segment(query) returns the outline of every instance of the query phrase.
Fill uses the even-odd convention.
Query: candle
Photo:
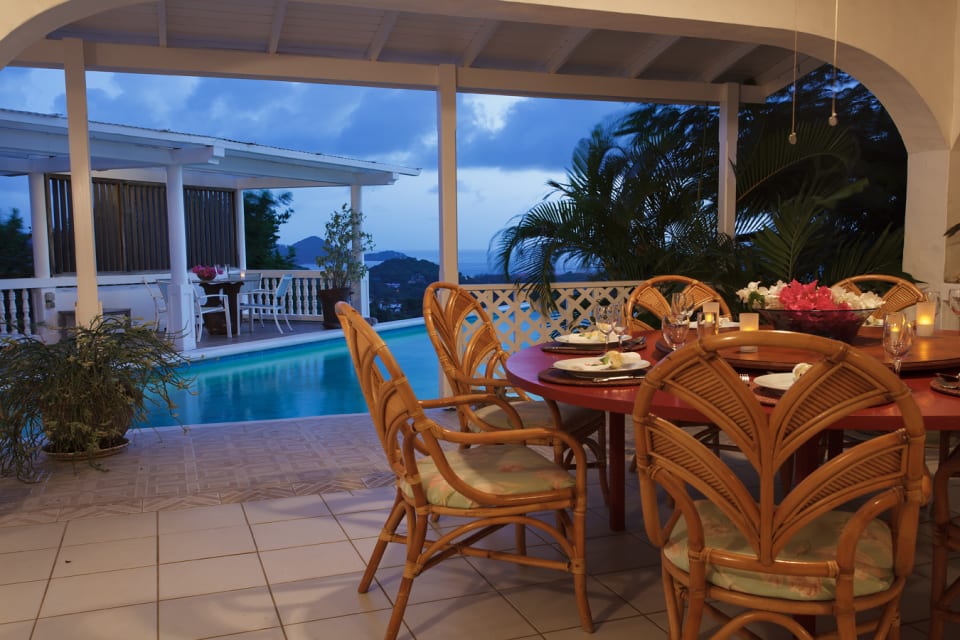
[[[741,313],[739,318],[740,326],[740,331],[745,332],[754,332],[759,330],[759,313]],[[740,351],[749,353],[758,351],[758,346],[754,345],[745,345],[740,347]]]
[[[703,312],[706,314],[711,314],[715,318],[719,316],[719,303],[714,301],[708,301],[703,304]]]
[[[245,271],[246,270],[242,269],[240,271],[240,276],[241,280],[244,280],[245,278]]]
[[[934,331],[936,315],[936,303],[931,301],[917,303],[916,308],[916,336],[927,337],[933,335]]]

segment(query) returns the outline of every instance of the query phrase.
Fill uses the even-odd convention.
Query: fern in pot
[[[169,389],[187,390],[192,382],[180,367],[186,362],[168,339],[149,325],[134,325],[128,318],[96,318],[90,326],[71,329],[57,342],[47,343],[36,338],[8,339],[0,345],[0,460],[0,472],[25,477],[32,475],[35,458],[41,449],[54,457],[86,457],[91,460],[126,444],[125,434],[129,428],[143,422],[148,406],[162,406],[176,417],[174,404],[169,395]]]

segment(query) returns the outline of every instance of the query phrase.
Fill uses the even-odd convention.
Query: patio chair
[[[549,428],[563,430],[592,451],[594,460],[589,464],[598,469],[603,501],[608,502],[607,462],[605,432],[605,416],[603,412],[549,400],[534,399],[508,382],[503,366],[509,355],[504,348],[494,325],[484,308],[470,292],[455,284],[435,281],[426,288],[423,299],[424,322],[431,342],[436,352],[443,372],[455,395],[467,395],[482,392],[509,400],[512,412],[505,412],[499,403],[458,404],[458,417],[463,431],[496,431],[513,428],[511,413],[519,415],[523,428]],[[572,463],[573,459],[561,447],[554,451],[556,463]]]
[[[166,295],[167,281],[158,280],[153,284],[144,276],[143,283],[148,292],[151,297],[154,307],[155,314],[154,317],[154,326],[159,332],[161,328],[160,320],[162,315],[166,319],[167,312]]]
[[[272,316],[279,333],[284,333],[278,320],[281,314],[289,330],[292,330],[286,309],[286,297],[292,283],[292,274],[287,274],[282,275],[276,287],[272,290],[260,288],[247,292],[251,300],[239,303],[239,310],[241,317],[245,311],[250,315],[250,330],[253,331],[253,323],[255,314],[259,318],[262,326],[264,313]]]
[[[723,622],[714,638],[747,631],[746,625],[764,621],[779,625],[798,637],[813,637],[794,616],[834,618],[837,638],[852,639],[871,631],[871,637],[898,637],[901,595],[914,566],[920,508],[929,498],[930,484],[924,461],[925,432],[921,412],[907,385],[878,360],[844,343],[806,334],[764,331],[720,333],[670,354],[650,370],[638,391],[633,412],[642,511],[648,537],[660,550],[670,638],[696,638],[706,611]],[[826,428],[861,409],[890,402],[903,426],[845,450],[784,490],[776,485],[779,469],[800,450],[814,449]],[[797,350],[814,366],[786,391],[773,408],[766,410],[720,353],[746,345]],[[734,441],[743,456],[720,456],[651,409],[655,396],[665,393],[699,411]],[[660,489],[674,504],[670,508],[657,501]]]
[[[195,320],[197,341],[202,339],[205,315],[213,313],[224,313],[227,336],[232,337],[231,317],[228,294],[221,292],[208,293],[198,282],[192,282],[194,297]]]
[[[666,296],[675,292],[681,292],[692,299],[693,309],[699,309],[705,302],[714,301],[719,303],[721,317],[731,318],[731,312],[727,304],[715,290],[703,282],[681,275],[663,275],[650,278],[639,283],[632,291],[624,308],[627,333],[647,331],[660,328],[660,318],[670,311],[670,302]],[[653,324],[646,321],[653,319]]]
[[[882,295],[883,305],[870,316],[870,320],[882,320],[884,313],[899,311],[925,300],[925,293],[914,284],[904,278],[882,274],[864,274],[840,280],[834,285],[856,294],[862,293],[863,289],[874,290],[863,285],[870,284],[877,284],[886,289]]]
[[[239,336],[243,319],[243,315],[245,310],[244,306],[255,302],[254,294],[260,290],[262,285],[261,272],[249,272],[243,275],[241,286],[237,294],[238,310],[238,323],[237,332]],[[252,322],[253,310],[249,310]]]
[[[395,472],[397,489],[392,510],[383,526],[358,589],[366,594],[389,542],[406,545],[403,573],[385,638],[392,640],[399,631],[413,583],[425,571],[456,555],[495,559],[527,566],[554,569],[572,574],[576,602],[582,629],[592,633],[593,623],[586,592],[585,527],[586,501],[586,467],[584,451],[574,437],[554,429],[511,429],[477,433],[446,430],[424,414],[424,408],[461,406],[476,403],[499,405],[506,415],[517,416],[505,401],[493,393],[458,395],[447,399],[419,401],[386,344],[358,312],[345,302],[338,302],[336,309],[369,412],[390,468]],[[533,439],[569,450],[577,463],[574,475],[526,445]],[[526,526],[553,541],[562,558],[528,556],[523,535]],[[510,524],[516,525],[516,549],[495,550],[478,546],[487,536]],[[431,518],[450,515],[450,525],[429,538]],[[555,526],[535,513],[547,511],[556,514]],[[406,532],[397,532],[405,518]]]

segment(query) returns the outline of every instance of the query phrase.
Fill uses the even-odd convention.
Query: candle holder
[[[933,335],[936,321],[936,303],[932,301],[917,302],[916,309],[916,335],[919,337],[928,337]]]
[[[739,317],[740,331],[745,332],[754,332],[759,330],[759,313],[741,313]],[[757,345],[745,345],[740,347],[740,352],[749,353],[757,352],[759,348]]]

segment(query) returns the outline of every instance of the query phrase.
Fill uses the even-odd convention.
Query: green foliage
[[[96,318],[90,326],[74,328],[58,342],[46,343],[36,338],[10,339],[0,343],[0,380],[4,381],[0,391],[0,473],[26,478],[32,475],[33,461],[44,438],[50,451],[58,452],[88,452],[91,456],[100,448],[115,445],[130,426],[142,422],[150,405],[165,407],[175,417],[175,407],[167,388],[188,389],[193,380],[185,377],[180,366],[186,362],[170,341],[149,325],[133,325],[128,318]]]
[[[295,252],[289,248],[286,255],[281,254],[279,248],[279,227],[288,220],[295,211],[290,206],[292,195],[289,191],[277,195],[267,189],[256,192],[244,192],[245,240],[248,269],[293,269],[295,265]]]
[[[326,288],[336,289],[349,287],[351,283],[359,282],[368,271],[362,257],[364,253],[374,247],[372,236],[369,232],[362,231],[363,214],[343,204],[340,210],[335,210],[326,224],[324,238],[325,254],[316,258],[320,273]]]
[[[20,216],[18,209],[13,208],[7,217],[0,215],[0,277],[12,278],[19,277],[30,277],[34,275],[31,235],[23,230],[23,220]]]

